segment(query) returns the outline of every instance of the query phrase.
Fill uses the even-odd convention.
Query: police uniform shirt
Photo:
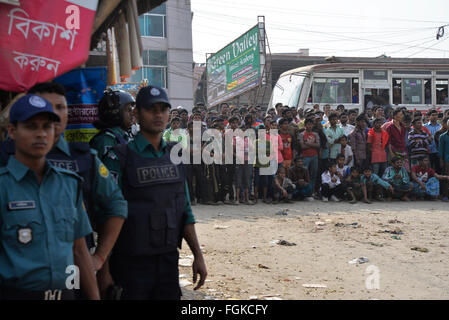
[[[139,132],[132,141],[128,143],[128,147],[142,157],[147,158],[159,158],[163,156],[166,150],[167,145],[165,141],[161,138],[161,148],[159,152],[155,150],[151,143],[147,141],[145,137]],[[108,154],[103,163],[108,167],[110,171],[116,178],[119,186],[121,187],[121,178],[122,174],[120,168],[120,162],[117,156],[112,149]],[[185,212],[187,215],[186,224],[194,224],[195,220],[192,212],[190,199],[188,189],[187,182],[185,182],[185,196],[186,200],[185,207]]]
[[[80,190],[80,179],[74,172],[54,167],[47,161],[45,172],[40,186],[34,172],[11,156],[6,166],[0,169],[0,286],[7,286],[25,290],[65,289],[67,277],[71,274],[66,273],[67,267],[74,265],[73,250],[74,240],[82,238],[91,233],[92,229],[82,203],[82,194]]]
[[[95,208],[93,215],[96,224],[99,225],[103,224],[106,220],[112,217],[121,217],[125,219],[127,218],[127,202],[124,198],[120,189],[106,167],[97,156],[97,152],[91,149],[90,152],[95,155],[95,161],[94,176],[92,180],[91,193],[90,198]],[[70,157],[72,157],[70,153],[69,145],[63,137],[60,138],[54,148]],[[71,169],[69,167],[65,169]]]
[[[104,162],[105,159],[108,153],[112,148],[118,144],[116,136],[111,132],[105,131],[104,133],[94,137],[90,142],[91,147],[96,150],[97,150],[99,159]],[[120,127],[115,127],[107,129],[114,132],[117,136],[122,137],[126,141],[130,140],[128,133]]]

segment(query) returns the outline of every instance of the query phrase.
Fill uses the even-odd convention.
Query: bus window
[[[352,78],[352,103],[354,104],[358,104],[359,102],[359,79],[357,78]]]
[[[431,79],[424,79],[424,98],[425,104],[432,104],[432,96],[431,83]]]
[[[315,78],[313,82],[313,103],[352,103],[352,90],[351,88],[352,82],[351,78]]]
[[[393,104],[396,105],[402,104],[402,98],[401,94],[402,84],[402,79],[393,79],[393,86],[392,84],[393,92]]]
[[[447,105],[448,103],[448,94],[449,84],[448,80],[444,79],[437,79],[436,82],[436,87],[437,93],[436,91],[437,104],[440,105]]]
[[[422,79],[410,78],[408,79],[403,79],[402,98],[402,104],[420,104],[431,103],[430,79]],[[428,90],[425,90],[427,84]]]
[[[294,107],[298,106],[301,90],[304,80],[304,76],[292,74],[279,78],[274,88],[273,87],[272,97],[270,102],[270,106],[273,106],[278,103],[281,103],[285,106]]]

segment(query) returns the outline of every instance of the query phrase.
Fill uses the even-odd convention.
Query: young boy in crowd
[[[290,179],[286,177],[286,169],[283,167],[279,167],[277,175],[274,179],[273,194],[274,199],[273,204],[278,204],[280,200],[286,203],[291,203],[291,200],[296,187]]]
[[[388,200],[391,201],[393,196],[394,195],[398,196],[402,201],[410,201],[408,197],[413,187],[411,183],[410,184],[410,179],[406,169],[403,165],[403,161],[400,157],[396,156],[391,160],[391,166],[387,168],[383,176],[383,180],[389,183],[393,188],[393,192],[389,192],[388,196]]]
[[[321,176],[322,183],[321,188],[322,200],[325,202],[329,201],[329,197],[333,201],[338,202],[344,195],[345,190],[337,173],[337,167],[336,163],[331,161],[328,165],[328,170],[324,172]]]
[[[293,144],[292,146],[293,140],[292,136],[289,132],[289,122],[287,118],[282,118],[278,120],[279,132],[279,136],[281,137],[283,146],[282,152],[283,160],[283,166],[288,170],[291,165],[293,157]]]
[[[337,174],[342,182],[343,184],[347,176],[349,176],[350,172],[350,167],[346,165],[345,164],[346,161],[345,156],[344,154],[339,154],[337,157]]]
[[[303,159],[300,157],[296,158],[294,166],[291,167],[288,172],[288,178],[295,184],[296,188],[293,197],[296,200],[303,200],[304,198],[308,201],[314,201],[313,197],[311,196],[313,191],[310,181],[309,173],[308,169],[304,167]]]
[[[353,166],[350,170],[350,174],[349,175],[346,179],[346,188],[348,193],[351,197],[350,203],[353,204],[357,203],[357,201],[362,199],[363,198],[364,203],[372,203],[368,200],[367,196],[367,192],[365,184],[362,182],[360,172],[358,168]]]
[[[428,156],[423,156],[418,159],[418,165],[413,166],[411,174],[413,183],[413,188],[412,193],[413,197],[420,199],[428,198],[433,199],[437,199],[440,193],[440,185],[439,180],[449,180],[449,176],[438,175],[430,166],[430,161]]]
[[[373,173],[373,168],[370,166],[368,166],[363,169],[363,174],[361,180],[364,185],[366,189],[367,195],[366,199],[370,200],[375,199],[379,201],[383,201],[382,194],[382,188],[388,190],[393,194],[393,187],[387,182],[381,179],[377,174]]]
[[[341,148],[341,152],[340,153],[344,155],[345,159],[345,165],[349,166],[349,168],[353,167],[354,165],[353,152],[351,147],[348,143],[348,139],[347,136],[342,136],[340,139]]]
[[[367,146],[368,154],[370,158],[374,173],[379,176],[382,176],[387,166],[387,154],[386,149],[389,142],[389,134],[385,130],[381,128],[382,124],[384,123],[382,119],[375,118],[373,122],[373,127],[368,132],[367,142]]]

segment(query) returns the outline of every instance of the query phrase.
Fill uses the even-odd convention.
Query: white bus
[[[346,109],[357,109],[361,112],[375,105],[399,107],[404,106],[411,110],[425,111],[435,106],[441,110],[449,109],[448,95],[449,75],[449,64],[380,63],[332,63],[328,64],[313,65],[290,70],[282,74],[273,89],[268,108],[273,108],[278,102],[290,107],[305,108],[311,108],[316,104],[320,105],[321,111],[324,105],[329,104],[335,110],[338,105],[343,104]]]

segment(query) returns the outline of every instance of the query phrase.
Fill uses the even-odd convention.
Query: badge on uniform
[[[27,200],[24,201],[14,201],[8,202],[8,209],[11,210],[34,209],[35,207],[36,209],[35,201],[31,200],[27,201]]]
[[[22,244],[27,244],[32,241],[32,229],[30,228],[20,228],[18,231],[18,241]]]
[[[103,165],[105,164],[100,164],[99,169],[99,173],[102,177],[107,178],[109,174],[109,170]]]

